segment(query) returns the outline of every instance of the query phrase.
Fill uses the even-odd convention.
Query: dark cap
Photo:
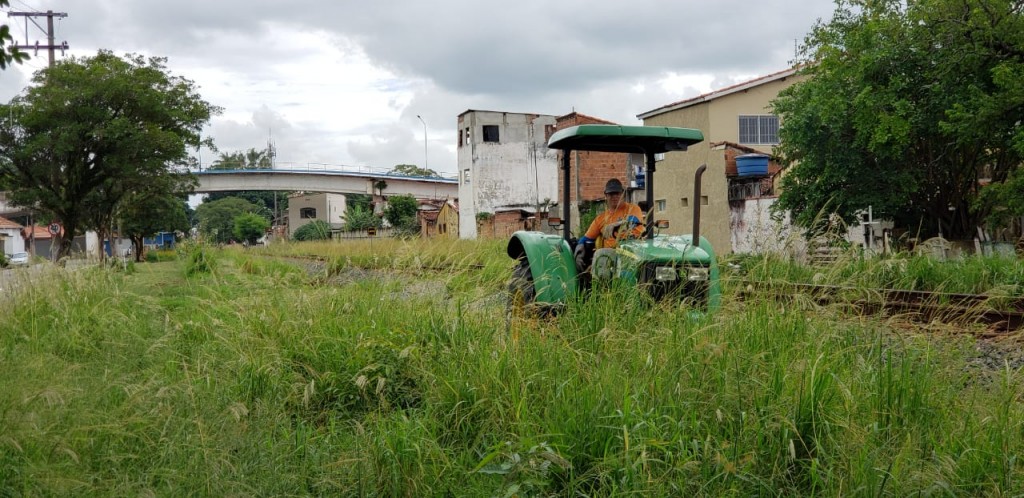
[[[604,191],[605,194],[614,193],[622,193],[624,189],[621,181],[616,178],[611,178],[606,184]]]

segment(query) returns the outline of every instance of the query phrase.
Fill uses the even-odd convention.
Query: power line
[[[26,40],[25,44],[15,44],[14,47],[20,49],[34,49],[37,54],[40,49],[48,49],[49,65],[53,66],[55,62],[55,50],[59,48],[64,53],[69,47],[66,41],[61,42],[59,45],[54,43],[54,28],[53,21],[54,17],[61,18],[67,17],[67,13],[55,13],[51,10],[44,12],[18,12],[12,11],[8,12],[8,17],[24,17],[26,28]],[[45,31],[47,38],[47,44],[40,44],[37,40],[34,45],[28,43],[28,32],[27,25],[30,20],[35,26],[41,30],[44,28],[34,21],[34,17],[47,17],[47,24]]]

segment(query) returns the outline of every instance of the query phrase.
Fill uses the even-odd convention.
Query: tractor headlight
[[[694,282],[701,281],[705,281],[709,280],[710,276],[709,268],[705,267],[687,267],[686,270],[687,280]]]
[[[676,268],[672,267],[656,267],[655,276],[655,281],[676,281],[678,276]]]

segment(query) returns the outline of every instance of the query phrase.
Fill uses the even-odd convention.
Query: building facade
[[[732,231],[737,221],[730,208],[730,177],[726,171],[730,158],[735,166],[735,156],[728,155],[730,148],[721,144],[737,144],[747,150],[770,156],[778,142],[779,118],[771,113],[770,104],[782,90],[806,78],[792,68],[655,109],[638,115],[647,126],[673,126],[699,129],[704,133],[705,141],[690,147],[688,151],[667,153],[656,165],[656,181],[651,205],[656,219],[667,219],[670,223],[669,234],[690,233],[694,206],[701,205],[701,233],[723,254],[734,250]],[[702,163],[708,166],[703,178],[700,199],[694,199],[694,173]]]
[[[26,252],[25,242],[22,236],[22,232],[23,226],[6,218],[0,217],[0,252],[6,255],[10,255],[22,252]]]
[[[478,233],[478,222],[493,219],[500,212],[537,213],[558,199],[557,164],[557,151],[547,149],[547,140],[555,129],[556,116],[476,110],[468,110],[458,116],[457,152],[459,173],[459,237],[469,239],[492,235]],[[514,221],[525,225],[526,219]]]
[[[289,197],[288,214],[288,235],[290,239],[298,228],[309,223],[319,220],[329,223],[332,229],[336,230],[342,228],[347,205],[345,196],[341,194],[327,193],[298,193]]]

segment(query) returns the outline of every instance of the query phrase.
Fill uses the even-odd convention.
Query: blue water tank
[[[739,177],[755,177],[768,175],[768,170],[769,156],[765,154],[751,153],[738,156],[736,158],[737,173]]]

